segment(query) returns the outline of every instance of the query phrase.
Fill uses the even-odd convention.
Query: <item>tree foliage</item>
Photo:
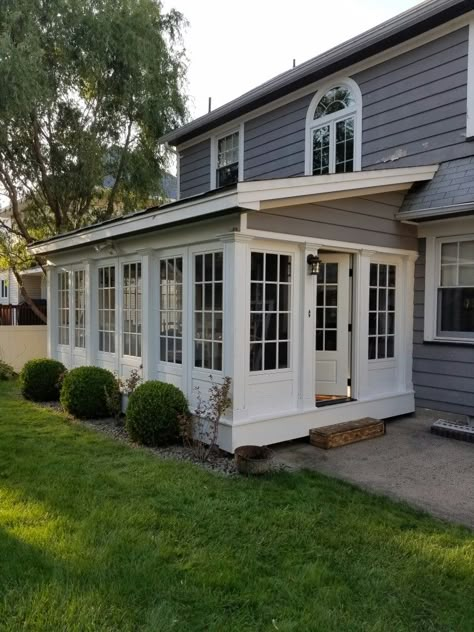
[[[184,95],[185,57],[181,36],[184,18],[175,10],[165,13],[159,0],[3,0],[0,5],[0,185],[10,204],[14,219],[13,228],[27,244],[36,238],[59,233],[142,206],[159,193],[162,176],[170,157],[158,144],[159,137],[182,122],[186,114],[186,100]]]

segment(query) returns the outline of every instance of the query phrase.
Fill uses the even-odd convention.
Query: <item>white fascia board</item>
[[[377,188],[394,187],[399,190],[407,189],[412,184],[419,181],[432,180],[438,168],[438,164],[429,166],[354,172],[343,174],[334,174],[323,176],[307,176],[301,177],[239,183],[237,188],[239,206],[247,206],[251,204],[259,204],[258,208],[272,208],[272,202],[278,205],[278,201],[284,200],[284,204],[301,203],[303,198],[316,201],[321,197],[329,195],[334,196],[350,192],[356,194]]]
[[[236,192],[232,192],[197,200],[190,200],[168,209],[165,207],[152,212],[137,216],[132,216],[111,224],[93,227],[77,234],[70,234],[51,241],[30,246],[29,250],[32,254],[41,255],[75,247],[84,246],[100,241],[120,238],[141,231],[151,231],[178,222],[189,220],[234,208],[239,204]]]

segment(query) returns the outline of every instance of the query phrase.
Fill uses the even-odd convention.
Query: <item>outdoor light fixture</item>
[[[310,274],[313,275],[318,275],[320,271],[320,259],[317,255],[311,254],[310,253],[307,257],[307,263],[309,267],[310,265]]]

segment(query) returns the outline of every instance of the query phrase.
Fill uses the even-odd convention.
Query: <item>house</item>
[[[6,311],[1,309],[2,306],[12,306],[15,308],[25,303],[18,282],[11,269],[0,269],[0,325],[5,323],[5,319],[11,324],[17,320],[18,314],[18,310],[14,310],[7,315]],[[34,267],[21,272],[22,280],[24,286],[30,297],[41,305],[46,301],[46,281],[42,270],[38,267]],[[11,226],[12,219],[10,208],[4,208],[0,210],[0,231],[7,231],[7,226]],[[30,310],[25,309],[25,313]]]
[[[219,444],[229,452],[243,444],[268,444],[305,436],[311,428],[366,417],[387,418],[411,412],[418,406],[464,415],[474,415],[474,13],[466,0],[430,0],[283,74],[162,138],[179,152],[177,201],[36,243],[31,251],[47,257],[49,264],[49,354],[70,366],[95,363],[124,375],[136,367],[145,377],[175,383],[192,399],[197,386],[205,393],[211,380],[229,376],[233,379],[233,407],[220,427]]]

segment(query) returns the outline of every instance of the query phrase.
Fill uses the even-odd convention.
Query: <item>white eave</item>
[[[32,245],[29,249],[33,254],[40,255],[88,245],[101,241],[117,239],[136,233],[152,231],[181,222],[191,221],[231,210],[257,211],[310,203],[318,203],[330,200],[397,191],[406,191],[416,182],[432,180],[438,168],[438,164],[429,166],[387,169],[320,176],[308,176],[255,181],[239,182],[236,188],[231,191],[217,192],[213,195],[186,199],[179,203],[123,218],[119,221],[101,224],[86,229]]]

